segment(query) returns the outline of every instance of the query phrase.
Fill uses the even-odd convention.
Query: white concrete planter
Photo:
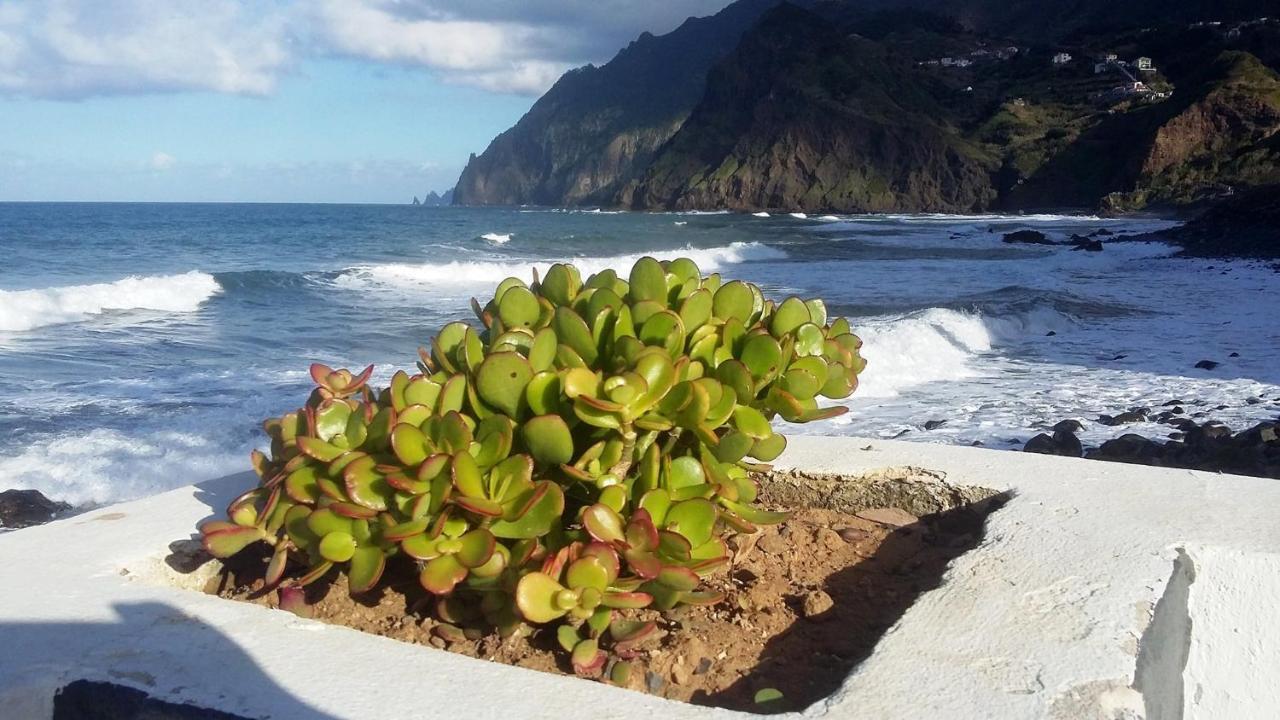
[[[777,464],[781,468],[856,476],[887,467],[916,466],[941,473],[950,484],[983,486],[1011,494],[1012,500],[988,519],[985,542],[953,562],[940,587],[921,596],[835,694],[802,713],[814,718],[1280,718],[1280,483],[1270,480],[947,446],[798,436]],[[183,538],[253,480],[236,476],[0,536],[0,718],[50,718],[58,690],[81,678],[135,688],[159,700],[196,705],[246,717],[415,719],[460,714],[474,720],[528,718],[729,718],[749,715],[674,702],[597,683],[490,663],[193,592],[201,578],[179,575],[165,564],[170,542]]]

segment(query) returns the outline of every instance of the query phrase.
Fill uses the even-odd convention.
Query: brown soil
[[[633,612],[634,617],[657,620],[659,630],[634,660],[629,687],[675,700],[756,712],[799,710],[835,691],[856,664],[869,655],[876,642],[923,591],[936,587],[948,562],[979,542],[984,514],[995,507],[990,501],[953,509],[991,494],[980,492],[973,497],[948,498],[939,505],[912,509],[933,513],[920,519],[900,509],[882,511],[852,506],[829,493],[820,501],[841,510],[802,507],[784,524],[730,540],[734,557],[729,569],[706,583],[726,594],[726,600],[712,607],[682,607],[663,615],[648,610]],[[573,672],[550,630],[534,629],[530,636],[505,639],[468,628],[464,639],[448,632],[433,615],[434,599],[418,586],[414,569],[406,563],[389,565],[382,589],[354,599],[347,594],[345,577],[336,574],[307,588],[315,619],[480,658],[547,672]],[[275,608],[277,593],[258,593],[266,557],[242,553],[211,581],[208,592]],[[808,500],[835,478],[788,476],[765,482],[765,500]],[[754,703],[755,692],[765,688],[779,689],[784,698],[765,707]]]

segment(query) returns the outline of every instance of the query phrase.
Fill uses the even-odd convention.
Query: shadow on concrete
[[[51,705],[54,720],[163,720],[273,718],[333,718],[284,690],[237,644],[217,630],[165,603],[144,602],[115,604],[118,622],[0,623],[0,642],[3,646],[3,663],[28,663],[0,673],[9,681],[0,694],[19,715],[11,716],[0,708],[0,717],[24,717],[39,708],[41,718]],[[216,707],[221,700],[229,708],[254,707],[250,714],[239,714]],[[201,704],[192,704],[192,696],[202,698]]]
[[[1007,502],[1011,495],[1001,494],[976,503],[922,517],[918,523],[896,529],[881,544],[873,556],[828,576],[822,588],[834,601],[834,607],[813,619],[800,618],[766,645],[752,671],[724,690],[692,697],[691,703],[758,713],[797,712],[837,691],[861,661],[869,657],[880,639],[924,592],[938,588],[951,561],[983,542],[986,517]],[[757,705],[754,694],[768,687],[782,692],[782,699]]]

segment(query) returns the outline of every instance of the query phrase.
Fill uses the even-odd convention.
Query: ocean
[[[1100,414],[1179,401],[1198,419],[1217,418],[1238,429],[1280,413],[1280,274],[1264,263],[1175,258],[1166,244],[1108,242],[1103,253],[1002,243],[1002,233],[1030,227],[1058,239],[1103,229],[1121,236],[1170,226],[1165,220],[1060,216],[792,216],[320,205],[0,203],[0,489],[33,488],[79,506],[129,499],[246,469],[249,450],[264,445],[260,421],[301,404],[310,387],[306,369],[312,361],[357,368],[374,363],[376,384],[414,363],[416,352],[444,322],[472,318],[468,298],[487,295],[506,276],[530,277],[530,267],[571,259],[586,271],[629,267],[638,256],[692,257],[703,270],[758,282],[770,296],[820,296],[862,336],[869,366],[845,416],[784,431],[1018,448],[1030,437],[1066,417],[1084,419],[1086,446],[1129,431],[1162,438],[1173,428],[1149,422],[1113,428],[1091,421]],[[1205,358],[1222,363],[1212,371],[1194,368]]]

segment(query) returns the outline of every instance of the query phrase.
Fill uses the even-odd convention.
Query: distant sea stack
[[[454,189],[450,189],[441,194],[434,191],[429,192],[421,201],[415,196],[413,204],[429,207],[434,207],[445,206],[453,204],[454,193]]]
[[[643,35],[604,66],[568,72],[511,128],[470,161],[460,178],[454,202],[466,205],[612,206],[639,209],[715,209],[823,212],[960,212],[1075,207],[1115,211],[1185,207],[1238,190],[1280,182],[1280,26],[1273,0],[1236,0],[1229,4],[1035,0],[1012,5],[994,0],[864,0],[860,2],[740,0],[710,18],[691,19],[666,36]]]

